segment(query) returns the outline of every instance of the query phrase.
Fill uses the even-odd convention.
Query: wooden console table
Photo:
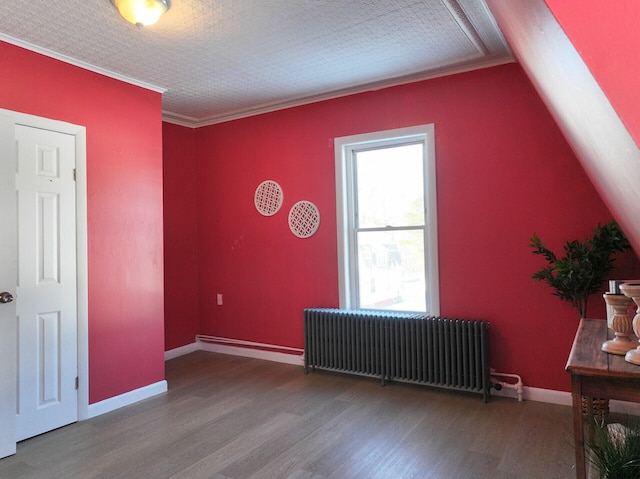
[[[581,479],[586,479],[586,469],[584,439],[584,421],[582,411],[582,397],[587,398],[589,406],[593,397],[635,402],[640,402],[640,366],[627,363],[622,356],[612,355],[601,351],[601,344],[614,335],[608,328],[606,320],[581,319],[566,366],[566,371],[571,374],[576,467],[576,478]],[[591,419],[591,410],[587,416]]]

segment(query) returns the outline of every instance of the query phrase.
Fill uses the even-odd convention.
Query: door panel
[[[76,252],[75,231],[75,137],[71,135],[16,124],[15,131],[18,158],[15,179],[18,207],[18,298],[17,306],[18,326],[18,383],[16,429],[16,440],[22,440],[73,422],[77,421],[77,393],[75,383],[77,372]]]
[[[0,115],[0,203],[4,210],[2,214],[2,227],[0,227],[0,292],[9,292],[15,296],[15,289],[17,273],[16,198],[14,182],[15,162],[14,131],[13,119]],[[16,342],[17,336],[16,301],[9,303],[0,304],[0,458],[16,453],[15,434],[16,391]]]

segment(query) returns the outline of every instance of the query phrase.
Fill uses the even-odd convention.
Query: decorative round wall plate
[[[318,208],[311,202],[303,200],[298,202],[292,206],[288,218],[289,226],[293,234],[300,238],[307,238],[315,234],[319,226],[320,220],[320,214]]]
[[[254,197],[254,203],[259,213],[265,216],[272,216],[279,211],[283,202],[283,193],[282,189],[278,183],[272,180],[265,180],[256,189]]]

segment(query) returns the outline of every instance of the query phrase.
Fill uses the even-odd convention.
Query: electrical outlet
[[[223,305],[223,295],[219,293],[217,295],[217,305]]]

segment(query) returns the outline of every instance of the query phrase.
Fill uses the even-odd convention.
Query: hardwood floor
[[[227,479],[270,478],[278,479],[425,478],[443,479],[488,478],[574,478],[571,411],[568,407],[496,397],[485,405],[479,396],[398,383],[382,386],[373,379],[323,372],[304,375],[301,367],[198,351],[165,363],[169,392],[134,405],[21,442],[16,455],[0,461],[0,478],[20,479],[195,478]]]

